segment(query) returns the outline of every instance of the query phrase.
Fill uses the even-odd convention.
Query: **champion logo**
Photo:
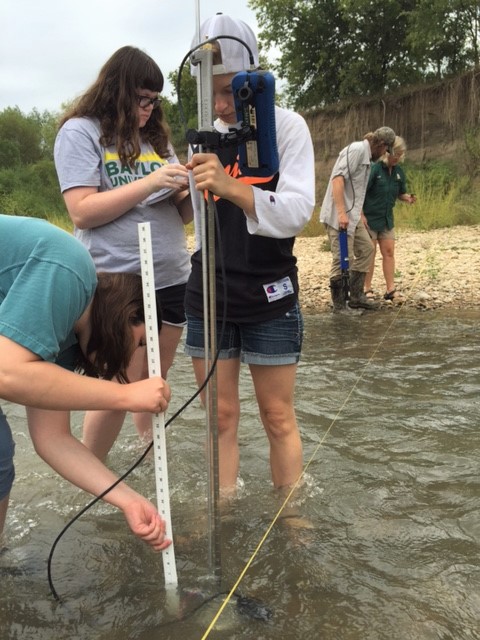
[[[276,293],[278,289],[277,288],[275,285],[269,285],[266,290],[268,294]]]

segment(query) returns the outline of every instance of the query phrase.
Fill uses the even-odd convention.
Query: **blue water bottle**
[[[339,232],[340,254],[340,264],[342,273],[348,272],[349,268],[348,245],[348,238],[347,229],[340,229]]]

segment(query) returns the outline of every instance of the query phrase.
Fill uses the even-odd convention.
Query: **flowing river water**
[[[47,579],[47,560],[56,536],[88,501],[88,496],[57,477],[34,453],[27,432],[23,408],[3,403],[17,441],[17,474],[6,531],[6,547],[0,555],[0,640],[148,640],[209,638],[267,640],[319,639],[330,640],[463,640],[480,638],[480,365],[478,312],[428,312],[391,310],[351,319],[327,314],[307,317],[304,354],[299,367],[296,406],[304,444],[305,469],[303,482],[281,513],[282,499],[270,486],[267,439],[259,422],[248,372],[242,372],[241,471],[243,485],[236,500],[221,514],[221,574],[213,576],[209,568],[206,500],[207,472],[204,453],[205,415],[195,400],[167,429],[171,505],[179,589],[165,589],[162,559],[129,533],[121,514],[102,502],[87,511],[60,539],[52,559],[52,579],[61,603],[52,598]],[[195,390],[190,361],[180,351],[170,377],[173,393],[172,414]],[[129,420],[107,462],[121,473],[143,452]],[[154,468],[150,456],[129,477],[130,484],[155,501]],[[80,434],[82,414],[75,414],[75,432]]]

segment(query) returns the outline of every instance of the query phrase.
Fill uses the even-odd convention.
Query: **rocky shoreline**
[[[421,310],[438,309],[475,309],[480,307],[480,225],[470,226],[459,226],[424,232],[416,232],[396,229],[395,259],[396,267],[395,283],[397,289],[402,295],[393,302],[382,300],[385,291],[380,252],[377,251],[375,271],[372,284],[377,299],[386,307],[404,305]],[[331,257],[326,236],[310,238],[297,237],[294,251],[298,261],[301,305],[305,314],[314,314],[331,311],[329,276]]]

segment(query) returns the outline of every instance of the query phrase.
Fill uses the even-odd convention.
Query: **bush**
[[[0,170],[0,211],[15,215],[23,215],[48,219],[54,218],[68,220],[68,215],[60,191],[53,161],[49,160],[42,160],[34,164],[28,165],[20,172],[9,169]]]
[[[407,191],[415,194],[417,198],[416,204],[411,206],[405,203],[397,202],[394,210],[395,226],[399,228],[423,231],[460,225],[469,225],[480,224],[480,190],[472,178],[464,174],[460,175],[456,164],[445,162],[430,162],[419,164],[406,162],[404,166],[407,180]],[[313,237],[325,235],[324,227],[319,221],[319,209],[321,203],[318,203],[310,221],[301,233],[301,237]]]
[[[475,224],[480,222],[479,196],[473,190],[473,182],[467,175],[459,175],[456,167],[448,163],[429,162],[419,165],[405,163],[405,170],[407,181],[407,190],[415,194],[417,198],[416,204],[412,206],[397,202],[395,209],[395,225],[401,228],[409,228],[417,230],[426,230],[466,224]]]

